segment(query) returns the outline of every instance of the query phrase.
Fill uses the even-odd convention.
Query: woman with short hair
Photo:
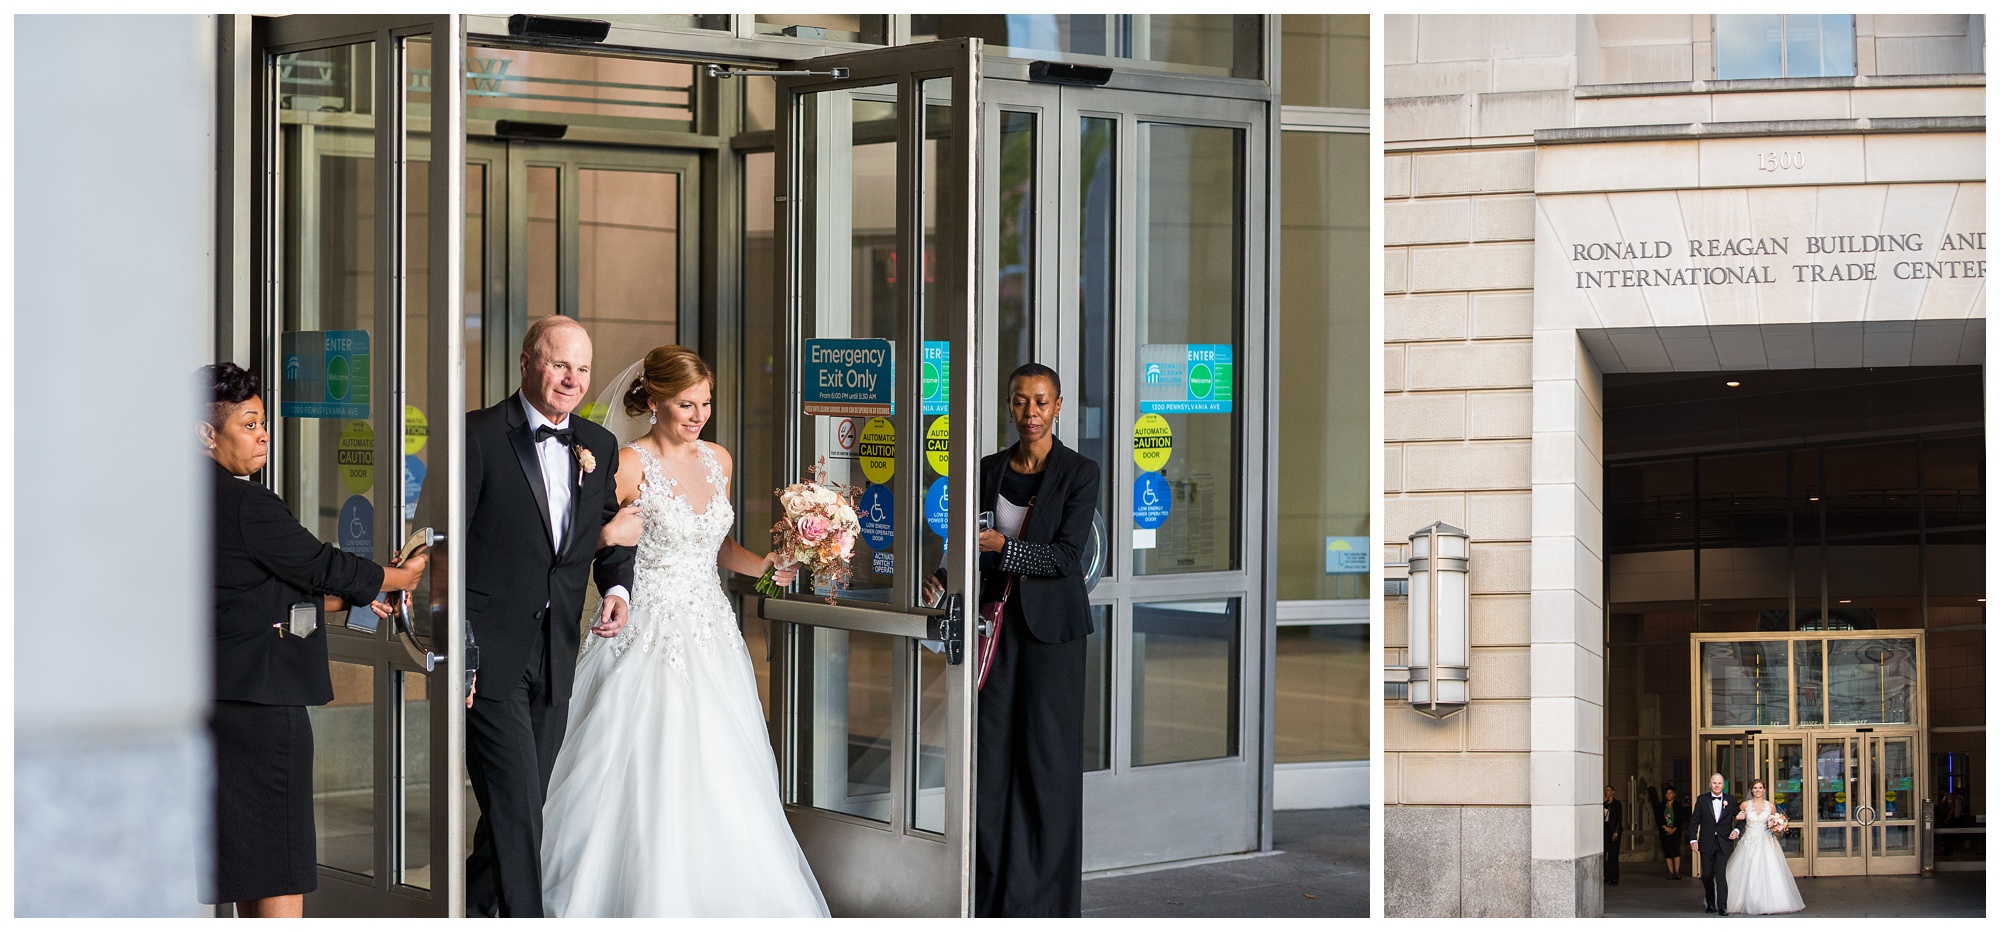
[[[203,390],[212,399],[196,435],[213,462],[214,706],[212,721],[216,783],[216,866],[213,902],[234,902],[240,917],[300,917],[304,895],[318,886],[312,781],[314,745],[307,707],[333,700],[323,615],[351,604],[370,605],[381,616],[390,610],[374,598],[380,591],[414,589],[428,558],[417,554],[406,566],[386,568],[316,540],[274,492],[249,478],[268,462],[270,438],[257,375],[228,362],[202,368]]]

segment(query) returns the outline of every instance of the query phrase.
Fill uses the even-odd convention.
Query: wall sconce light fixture
[[[1409,618],[1408,701],[1418,712],[1441,719],[1462,710],[1468,704],[1469,636],[1469,534],[1439,521],[1411,535],[1408,568]]]

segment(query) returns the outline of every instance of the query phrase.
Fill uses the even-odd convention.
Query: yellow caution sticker
[[[372,428],[368,422],[360,420],[351,420],[341,432],[336,451],[336,465],[344,485],[354,494],[363,494],[371,489],[374,478],[374,440]]]
[[[874,483],[885,484],[891,481],[895,472],[896,434],[893,424],[887,418],[875,417],[867,421],[860,434],[857,452],[861,467],[868,480]]]
[[[1173,443],[1172,429],[1164,417],[1155,413],[1147,413],[1138,418],[1133,427],[1133,457],[1140,470],[1146,472],[1158,472],[1171,458]]]
[[[413,405],[406,405],[405,410],[404,437],[404,454],[413,455],[421,451],[427,442],[428,432],[427,420],[421,410]]]
[[[948,416],[940,416],[930,424],[926,432],[925,451],[926,460],[934,471],[941,475],[948,475],[950,446]]]

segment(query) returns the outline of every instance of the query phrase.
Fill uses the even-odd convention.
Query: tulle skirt
[[[1728,909],[1732,914],[1755,915],[1796,912],[1803,908],[1803,902],[1778,840],[1763,828],[1751,827],[1740,840],[1727,861]]]
[[[719,635],[698,646],[685,638],[634,639],[621,656],[610,642],[593,644],[578,664],[565,744],[558,756],[544,808],[542,856],[545,909],[550,917],[784,917],[828,915],[826,903],[787,821],[751,664],[732,617]],[[630,624],[670,623],[676,619],[649,619],[635,606]]]

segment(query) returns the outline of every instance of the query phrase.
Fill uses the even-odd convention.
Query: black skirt
[[[232,701],[216,701],[212,723],[216,769],[216,902],[233,902],[312,892],[317,885],[313,787],[313,738],[307,710],[302,706],[272,706]]]

